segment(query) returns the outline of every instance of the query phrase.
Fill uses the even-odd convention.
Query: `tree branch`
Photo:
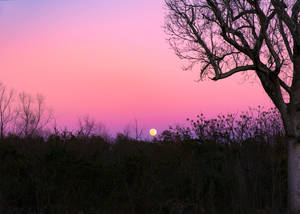
[[[280,86],[290,95],[291,93],[291,88],[282,80],[278,77]]]
[[[292,8],[292,14],[291,16],[293,21],[296,23],[298,22],[298,17],[300,10],[300,0],[297,0],[293,7]]]
[[[294,59],[293,60],[293,55],[288,39],[285,32],[284,31],[282,20],[279,20],[279,31],[283,39],[284,43],[289,55],[290,60],[293,61]]]
[[[211,79],[215,81],[226,78],[236,73],[243,71],[252,70],[256,70],[256,66],[254,65],[247,65],[245,66],[240,66],[230,70],[231,71],[229,71],[225,73],[221,73],[217,75],[213,78]]]
[[[277,14],[280,18],[286,24],[294,38],[295,38],[295,34],[296,26],[294,22],[290,16],[288,14],[285,9],[287,7],[284,2],[277,0],[271,0],[271,2],[274,7]],[[298,3],[299,0],[297,0]]]

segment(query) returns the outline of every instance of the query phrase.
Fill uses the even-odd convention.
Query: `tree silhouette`
[[[16,115],[12,105],[12,101],[13,103],[15,93],[14,90],[10,89],[10,90],[4,85],[0,83],[0,138],[3,139],[7,128],[8,128],[10,122],[12,122],[15,118]]]
[[[300,21],[299,17],[300,7],[300,0],[165,0],[167,12],[165,27],[171,45],[179,57],[190,62],[188,70],[197,65],[200,67],[200,79],[207,77],[215,81],[229,77],[237,73],[251,72],[256,75],[265,91],[279,111],[286,131],[288,147],[288,193],[290,214],[300,213],[300,86]]]
[[[19,106],[17,110],[17,131],[18,135],[28,137],[26,136],[31,136],[36,135],[41,131],[42,131],[45,126],[53,119],[53,115],[51,111],[47,108],[45,104],[45,100],[42,95],[38,95],[35,97],[33,97],[29,94],[27,94],[24,92],[20,93],[19,92],[18,102]]]

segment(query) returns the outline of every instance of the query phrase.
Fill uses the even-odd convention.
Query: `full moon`
[[[157,134],[157,130],[155,129],[150,129],[150,131],[149,132],[151,136],[155,136]]]

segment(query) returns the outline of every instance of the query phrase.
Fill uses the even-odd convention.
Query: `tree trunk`
[[[289,116],[284,119],[289,119],[289,123],[285,127],[288,137],[288,196],[289,210],[290,214],[300,214],[300,24],[297,24],[295,33],[294,38],[297,38],[294,40],[293,55],[293,78],[291,88],[290,101],[288,111]]]
[[[0,138],[3,139],[4,137],[4,125],[2,120],[1,123],[0,134]]]
[[[300,94],[298,90],[293,90],[294,93],[292,97],[292,101],[290,104],[288,112],[288,121],[285,126],[286,134],[286,140],[288,148],[288,202],[289,214],[300,214],[300,137],[300,107],[299,109]]]
[[[300,143],[294,138],[288,138],[288,190],[288,199],[290,214],[300,214]]]

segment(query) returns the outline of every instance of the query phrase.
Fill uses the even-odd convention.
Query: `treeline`
[[[0,82],[0,139],[9,136],[17,136],[22,138],[41,137],[46,138],[53,134],[68,133],[67,127],[60,131],[56,124],[56,119],[53,110],[49,107],[46,104],[45,98],[40,94],[34,96],[25,92],[17,92],[16,90],[10,89]],[[103,124],[86,115],[78,118],[77,130],[73,131],[75,135],[88,137],[86,136],[99,135],[109,137],[106,129]]]
[[[81,132],[56,131],[47,138],[36,135],[27,136],[13,135],[4,136],[0,141],[0,213],[13,214],[23,213],[30,214],[91,214],[95,213],[112,214],[222,214],[285,213],[287,202],[287,154],[283,131],[277,111],[273,109],[264,110],[260,108],[239,114],[220,115],[213,119],[207,119],[201,114],[194,120],[188,120],[191,124],[187,127],[171,127],[156,138],[151,141],[136,140],[123,133],[114,138],[110,138],[90,133],[87,125]]]

